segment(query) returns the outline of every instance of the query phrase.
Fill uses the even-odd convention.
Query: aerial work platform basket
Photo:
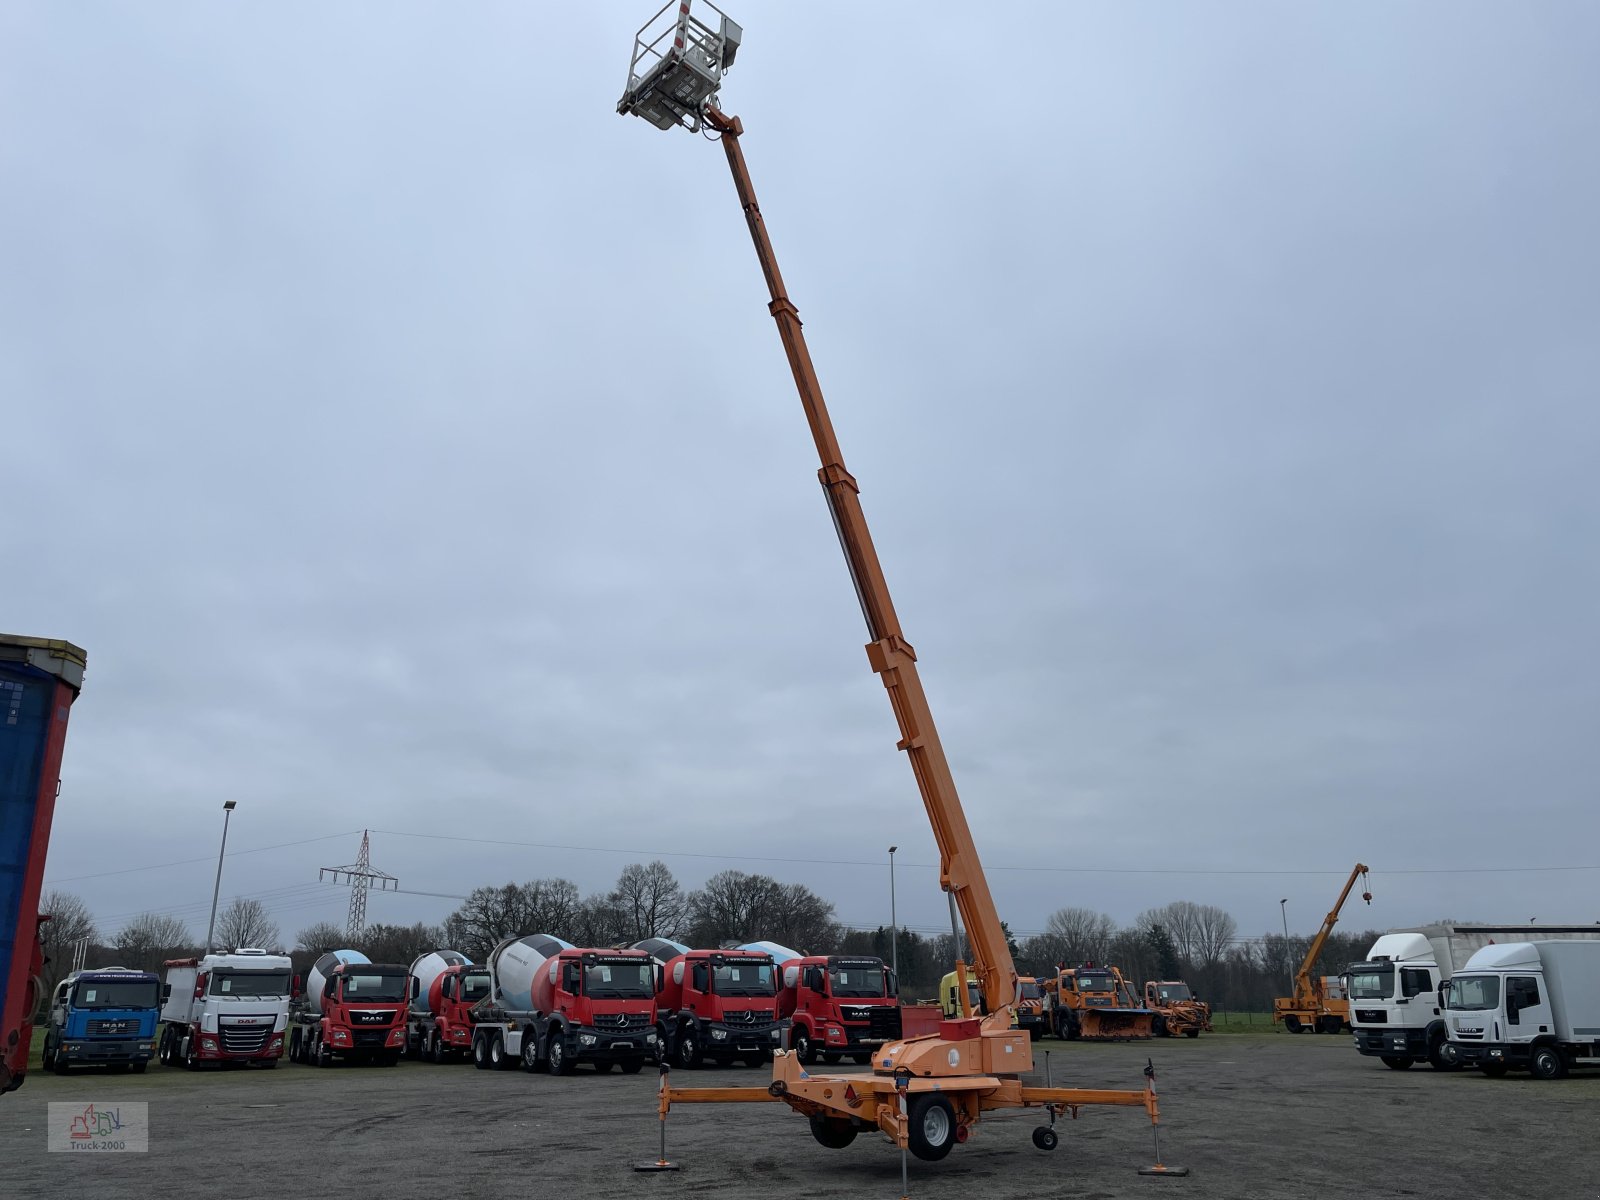
[[[691,0],[671,0],[637,32],[626,89],[618,105],[618,113],[638,115],[663,130],[679,125],[696,132],[702,127],[704,110],[713,104],[724,73],[731,67],[742,39],[742,28],[706,0],[701,3],[715,15],[715,26],[691,15]]]

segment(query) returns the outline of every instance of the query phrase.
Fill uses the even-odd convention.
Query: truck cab
[[[396,1065],[402,1055],[406,1038],[410,993],[410,977],[407,965],[340,962],[327,973],[321,989],[307,1056],[318,1066],[328,1066],[336,1058],[374,1062],[388,1066]]]
[[[293,985],[290,958],[257,949],[242,949],[232,952],[166,962],[166,994],[161,1014],[162,1026],[159,1052],[162,1062],[194,1068],[206,1063],[239,1062],[274,1067],[282,1054]]]
[[[637,1073],[656,1047],[655,964],[649,955],[636,950],[573,949],[561,951],[535,979],[532,991],[538,1047],[542,1049],[542,1063],[553,1075],[567,1074],[580,1062],[592,1063],[597,1071],[608,1071],[614,1064],[628,1074]]]
[[[833,1063],[848,1053],[856,1063],[869,1063],[876,1048],[902,1037],[897,979],[882,960],[876,957],[808,956],[783,963],[779,1013],[791,1020],[790,1045],[802,1063],[814,1063],[819,1055],[824,1062]]]
[[[1153,1012],[1152,1031],[1156,1036],[1184,1036],[1195,1039],[1201,1032],[1212,1029],[1209,1005],[1195,997],[1188,984],[1180,980],[1165,981],[1146,981],[1144,988],[1144,1006]]]
[[[1019,978],[1020,995],[1016,1015],[1016,1025],[1028,1031],[1035,1040],[1044,1037],[1046,1030],[1046,1019],[1043,987],[1036,976],[1024,976]]]
[[[1382,935],[1373,943],[1366,960],[1350,964],[1341,978],[1349,1000],[1350,1023],[1356,1048],[1361,1055],[1377,1057],[1391,1069],[1402,1070],[1425,1060],[1436,1070],[1452,1070],[1459,1066],[1454,1045],[1450,1042],[1439,989],[1446,976],[1438,964],[1434,945],[1421,933],[1403,932]]]
[[[425,995],[415,995],[412,1000],[409,1045],[414,1054],[440,1064],[452,1056],[470,1054],[474,1023],[473,1008],[490,995],[490,975],[487,966],[464,963],[448,967],[432,980]]]
[[[958,974],[953,971],[943,976],[940,982],[939,993],[940,1011],[946,1020],[960,1019],[969,1013],[979,1015],[983,1012],[981,986],[975,977],[969,974],[965,977],[969,1005],[964,1011],[960,998],[960,986]]]
[[[1056,1037],[1068,1040],[1137,1040],[1151,1038],[1153,1031],[1153,1012],[1136,1002],[1126,982],[1116,967],[1086,963],[1076,968],[1060,968],[1045,985],[1051,1031]]]
[[[1600,942],[1587,940],[1510,943],[1487,946],[1475,953],[1441,990],[1450,1038],[1461,1066],[1477,1067],[1490,1076],[1501,1076],[1511,1069],[1528,1070],[1538,1079],[1560,1079],[1575,1065],[1600,1065]]]
[[[112,1069],[143,1073],[156,1048],[156,1028],[160,1013],[160,978],[152,973],[115,968],[76,972],[59,982],[52,998],[43,1051],[42,1066],[64,1076],[72,1065],[105,1065]]]
[[[658,1044],[669,1061],[692,1069],[708,1059],[720,1066],[727,1066],[737,1057],[752,1067],[761,1066],[781,1044],[782,1031],[788,1024],[779,1017],[777,994],[777,967],[770,953],[730,949],[726,950],[691,950],[666,962],[659,973],[656,999]]]

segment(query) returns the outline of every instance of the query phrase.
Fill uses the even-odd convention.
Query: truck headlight
[[[649,1044],[655,1044],[659,1041],[656,1032],[647,1033],[645,1041]]]
[[[333,1040],[337,1043],[348,1043],[350,1036],[348,1032],[344,1030],[335,1030],[333,1034]]]
[[[770,1032],[770,1038],[774,1041],[780,1040],[780,1030],[775,1029]]]
[[[597,1037],[592,1034],[581,1034],[578,1039],[580,1044],[584,1046],[591,1046],[595,1045],[597,1041]]]
[[[713,1029],[711,1035],[713,1040],[718,1041],[726,1040],[728,1035],[726,1029]]]

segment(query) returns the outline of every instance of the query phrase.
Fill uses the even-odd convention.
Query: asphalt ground
[[[817,1146],[804,1120],[778,1103],[675,1107],[668,1123],[668,1151],[679,1173],[641,1176],[631,1166],[656,1158],[655,1069],[632,1077],[580,1068],[570,1077],[479,1071],[465,1064],[314,1068],[284,1062],[275,1070],[186,1071],[153,1064],[145,1075],[32,1073],[22,1090],[0,1098],[0,1198],[298,1198],[471,1200],[508,1197],[880,1197],[900,1197],[900,1153],[877,1134],[865,1134],[843,1151]],[[1600,1195],[1600,1071],[1555,1082],[1388,1069],[1355,1053],[1347,1038],[1267,1033],[1101,1045],[1046,1041],[1055,1085],[1138,1089],[1147,1056],[1154,1059],[1162,1109],[1162,1150],[1166,1163],[1192,1169],[1187,1178],[1151,1178],[1136,1173],[1153,1161],[1151,1128],[1141,1109],[1086,1108],[1076,1122],[1063,1122],[1058,1150],[1039,1152],[1029,1136],[1042,1117],[1032,1109],[991,1118],[941,1163],[910,1162],[911,1197],[1085,1197],[1284,1198],[1482,1196],[1559,1198]],[[149,1102],[151,1148],[144,1154],[71,1154],[46,1152],[46,1103]],[[673,1074],[679,1085],[765,1086],[767,1070],[736,1067]]]

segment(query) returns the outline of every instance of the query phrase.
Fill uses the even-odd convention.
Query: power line
[[[95,879],[198,863],[209,863],[214,861],[209,855],[185,860],[116,869],[109,871],[44,880],[46,885]],[[352,836],[357,830],[344,833],[332,834],[266,846],[228,852],[225,857],[233,857],[310,844],[321,841]]]

